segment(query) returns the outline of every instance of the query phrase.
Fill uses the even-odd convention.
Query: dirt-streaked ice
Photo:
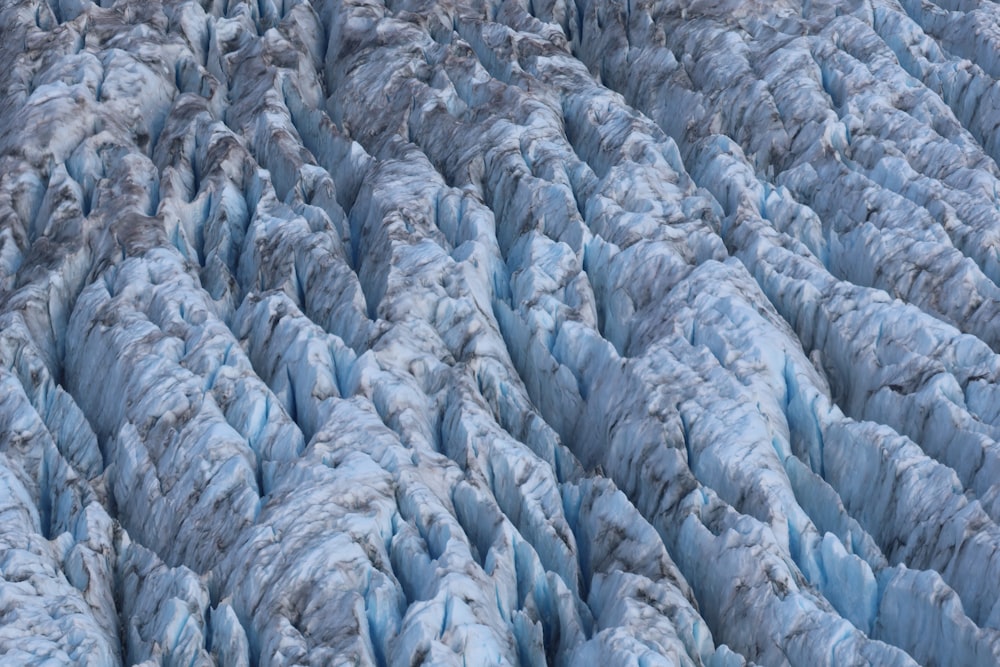
[[[372,665],[995,665],[1000,659],[1000,200],[1000,35],[994,3],[985,1],[641,2],[622,0],[210,0],[13,0],[0,7],[0,661],[2,665]]]

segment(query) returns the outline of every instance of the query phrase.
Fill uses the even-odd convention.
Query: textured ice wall
[[[1000,662],[1000,91],[1000,6],[988,1],[460,1],[11,0],[0,5],[0,664],[305,665],[994,665]]]

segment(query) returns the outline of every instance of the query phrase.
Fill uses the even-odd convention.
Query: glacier
[[[1000,5],[986,0],[35,0],[0,1],[0,489],[0,665],[562,665],[737,667],[753,665],[1000,665]]]

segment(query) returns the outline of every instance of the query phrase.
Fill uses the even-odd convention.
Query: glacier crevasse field
[[[164,0],[0,0],[0,665],[525,665],[529,666],[1000,665],[1000,5],[986,0]]]

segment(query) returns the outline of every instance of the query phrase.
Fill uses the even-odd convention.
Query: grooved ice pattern
[[[744,665],[998,665],[1000,658],[1000,5],[984,0],[254,0],[6,0],[0,14],[0,665],[559,665],[737,667]]]

